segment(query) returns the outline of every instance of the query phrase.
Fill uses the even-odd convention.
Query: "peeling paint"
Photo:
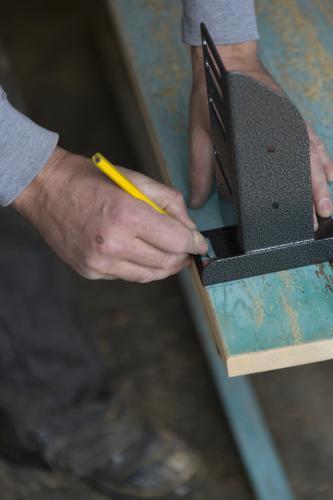
[[[323,263],[316,265],[315,275],[320,279],[322,279],[323,277],[324,281],[325,289],[329,292],[333,293],[333,277],[329,275],[325,272],[325,267]]]

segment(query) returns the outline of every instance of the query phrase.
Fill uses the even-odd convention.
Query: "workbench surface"
[[[333,358],[333,268],[327,263],[213,286],[199,291],[211,323],[217,345],[225,360],[229,375],[240,375]],[[141,106],[159,164],[173,185],[188,195],[187,106],[191,82],[191,75],[188,48],[182,44],[180,32],[181,4],[180,0],[108,0],[120,30],[119,31]],[[264,63],[318,133],[333,156],[332,122],[333,118],[333,3],[329,0],[318,1],[304,0],[258,0],[256,4],[261,38],[261,52]],[[190,212],[200,229],[204,230],[231,223],[230,209],[225,202],[221,202],[215,190],[210,199],[202,209]]]

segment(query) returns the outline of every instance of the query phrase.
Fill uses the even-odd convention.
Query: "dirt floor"
[[[207,465],[206,489],[195,500],[245,500],[253,498],[225,417],[219,402],[178,282],[176,278],[143,286],[118,282],[92,282],[73,276],[79,301],[110,365],[112,383],[122,391],[139,411],[159,424],[175,430],[201,452]],[[89,155],[100,149],[116,163],[140,169],[134,158],[131,142],[121,121],[116,102],[107,85],[87,13],[88,3],[75,0],[54,0],[47,2],[32,0],[28,2],[14,1],[1,7],[0,34],[29,115],[41,124],[60,133],[60,145],[73,151]],[[333,499],[332,467],[333,451],[331,382],[333,373],[333,362],[251,377],[298,498],[306,500]],[[4,500],[72,500],[76,499],[99,500],[103,498],[87,486],[62,475],[55,475],[29,467],[20,467],[0,460],[0,497]]]

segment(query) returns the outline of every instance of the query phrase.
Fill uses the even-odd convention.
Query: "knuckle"
[[[313,180],[313,191],[315,192],[324,193],[322,192],[328,193],[328,186],[326,178],[323,176],[319,176],[321,177],[315,178]]]
[[[179,204],[181,207],[185,207],[185,201],[183,195],[180,191],[176,190],[174,190],[174,196],[175,202]]]
[[[92,280],[96,280],[100,278],[100,275],[97,273],[91,270],[83,269],[81,269],[78,271],[81,276],[87,279]]]
[[[174,266],[167,270],[163,270],[161,271],[156,279],[161,280],[173,275],[177,273],[179,269],[178,269]]]
[[[95,273],[98,267],[99,259],[98,255],[94,252],[87,252],[83,255],[82,264],[82,268],[86,274],[88,274]]]
[[[117,227],[126,225],[128,215],[125,207],[121,206],[124,204],[120,203],[119,204],[115,210],[113,211],[112,218],[113,225]]]
[[[175,273],[173,273],[169,271],[170,272],[162,272],[157,276],[155,277],[155,281],[163,280],[173,275]]]
[[[109,256],[117,257],[122,254],[124,253],[124,243],[121,241],[114,238],[107,238],[105,242],[103,250],[103,253],[108,255]]]
[[[148,283],[155,280],[153,273],[149,272],[142,272],[139,277],[138,277],[136,281],[139,283],[143,284]]]
[[[81,274],[90,279],[97,279],[102,277],[106,274],[105,263],[106,261],[104,256],[99,252],[95,250],[90,251],[86,251],[82,256],[81,263],[81,270],[82,270]]]
[[[174,266],[176,258],[172,255],[163,255],[161,258],[160,263],[160,267],[164,270],[168,270]]]
[[[108,256],[116,256],[123,251],[123,244],[121,240],[114,237],[115,235],[109,236],[105,230],[101,230],[95,232],[89,240],[88,249],[85,255],[85,260],[87,264],[94,267],[103,257]]]
[[[129,203],[126,207],[124,203],[124,206],[118,208],[114,217],[113,221],[116,227],[125,228],[127,232],[129,228],[134,228],[137,226],[138,220],[137,210]]]
[[[182,269],[183,269],[185,260],[182,260],[182,262],[178,262],[173,265],[169,270],[170,275],[173,275],[177,273]]]
[[[313,159],[313,156],[319,156],[318,151],[317,145],[313,142],[310,142],[310,154]]]
[[[178,253],[187,254],[188,252],[189,243],[189,239],[182,234],[178,236],[177,243],[177,247]]]

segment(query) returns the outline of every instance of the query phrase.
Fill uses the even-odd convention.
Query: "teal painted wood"
[[[196,294],[193,294],[193,286],[188,273],[182,272],[181,279],[195,324],[211,369],[217,391],[226,412],[230,426],[250,482],[258,500],[293,500],[294,496],[291,491],[286,474],[282,466],[270,433],[262,414],[251,385],[246,376],[229,379],[215,347],[205,316],[202,306]]]
[[[333,269],[327,264],[320,266],[310,266],[303,268],[211,287],[208,291],[217,318],[227,357],[237,356],[246,353],[261,353],[269,349],[299,345],[333,338]],[[173,185],[177,186],[187,197],[187,105],[191,82],[191,77],[188,50],[182,43],[180,37],[180,0],[120,0],[111,2],[121,22],[124,40],[130,52],[134,69],[154,131]],[[261,37],[261,53],[266,66],[281,84],[324,140],[333,155],[332,119],[333,115],[333,62],[331,48],[333,44],[333,8],[330,0],[315,2],[308,0],[258,0],[257,7]],[[230,223],[232,215],[227,204],[220,201],[215,190],[204,207],[191,213],[201,229],[207,229]]]

